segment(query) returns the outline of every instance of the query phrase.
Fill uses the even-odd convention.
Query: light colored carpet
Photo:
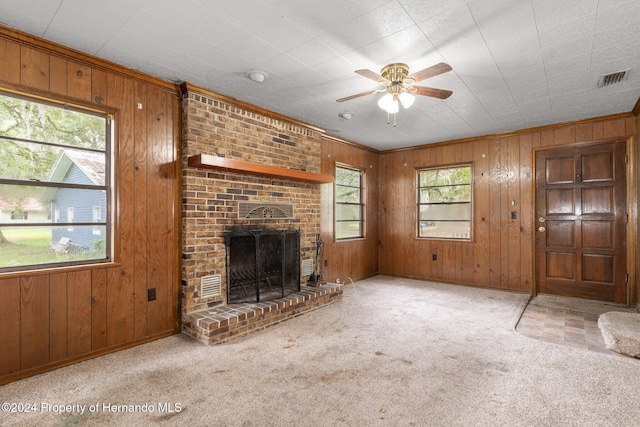
[[[36,403],[38,412],[0,414],[1,426],[187,425],[192,426],[591,426],[636,426],[640,416],[637,393],[640,388],[640,360],[560,346],[527,338],[513,329],[528,299],[527,295],[379,276],[347,286],[343,300],[226,344],[204,347],[181,334],[0,387],[0,402]],[[41,404],[85,405],[85,413],[58,414],[40,411]],[[154,412],[107,412],[104,405],[145,405],[154,406]],[[161,412],[158,403],[179,404],[180,412]]]
[[[634,313],[608,312],[601,315],[598,319],[598,325],[601,330],[607,348],[616,352],[634,357],[640,357],[640,314]]]

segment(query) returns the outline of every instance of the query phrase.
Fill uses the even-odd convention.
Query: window
[[[417,171],[418,192],[418,225],[418,237],[431,238],[471,240],[471,214],[472,198],[471,165],[466,165],[438,168],[421,169]]]
[[[46,267],[110,261],[110,222],[111,172],[110,168],[111,122],[106,115],[4,93],[0,92],[0,206],[11,208],[22,221],[12,221],[0,215],[0,240],[2,247],[0,254],[0,272]],[[101,209],[96,218],[96,207]]]
[[[359,238],[364,237],[364,229],[363,225],[364,221],[363,209],[364,203],[363,199],[364,177],[364,173],[360,170],[347,166],[336,166],[335,195],[335,240]]]

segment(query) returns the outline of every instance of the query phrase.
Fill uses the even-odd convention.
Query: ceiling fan
[[[413,103],[415,99],[413,94],[432,97],[440,99],[446,99],[453,93],[452,91],[422,86],[415,86],[415,84],[426,79],[451,71],[453,69],[447,64],[441,62],[417,72],[409,74],[409,68],[406,64],[400,63],[389,64],[382,68],[380,75],[368,69],[356,70],[356,73],[384,85],[385,87],[337,99],[337,102],[343,102],[360,97],[383,92],[389,92],[378,101],[378,105],[389,114],[394,114],[394,127],[395,125],[395,114],[399,109],[399,101],[405,108],[409,108]]]

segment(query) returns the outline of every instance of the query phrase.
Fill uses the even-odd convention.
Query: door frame
[[[605,143],[624,142],[626,156],[627,212],[628,220],[626,226],[626,267],[628,276],[627,285],[627,307],[639,306],[636,284],[636,252],[638,208],[636,169],[636,150],[633,135],[628,137],[610,138],[575,143],[540,146],[532,149],[532,204],[534,211],[537,204],[537,177],[536,160],[539,152],[565,148],[583,147]],[[536,241],[535,235],[537,215],[532,215],[531,235],[532,265],[531,296],[537,296]]]

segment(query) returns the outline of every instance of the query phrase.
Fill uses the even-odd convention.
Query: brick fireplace
[[[323,179],[320,174],[321,131],[312,127],[283,120],[259,109],[188,84],[182,84],[183,128],[182,279],[182,331],[198,340],[210,344],[223,341],[285,319],[299,313],[339,299],[342,295],[342,286],[326,285],[320,288],[307,287],[308,273],[300,276],[301,289],[262,306],[242,306],[227,303],[227,285],[232,278],[227,274],[225,236],[237,231],[272,230],[276,232],[289,229],[298,230],[300,260],[304,263],[315,259],[316,242],[320,229],[320,195]],[[245,215],[240,213],[247,202],[270,207],[259,215]],[[203,294],[204,284],[211,278],[220,285],[219,292]],[[275,208],[287,204],[291,209],[291,215],[274,215]]]

